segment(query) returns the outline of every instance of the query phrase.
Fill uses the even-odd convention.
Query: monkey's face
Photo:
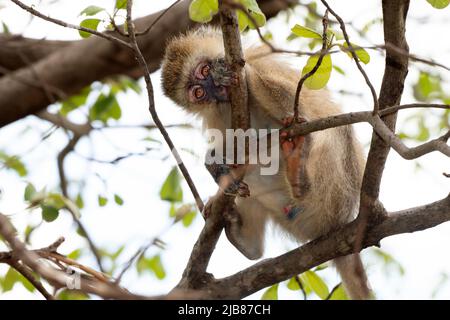
[[[224,56],[223,42],[220,30],[213,28],[199,28],[184,35],[173,39],[167,44],[165,55],[162,65],[162,84],[164,93],[179,105],[183,107],[187,112],[202,116],[207,116],[211,111],[216,113],[220,110],[225,110],[229,103],[229,87],[233,82],[233,74],[225,64],[223,59],[219,58]]]
[[[192,70],[191,79],[186,89],[189,102],[196,104],[206,105],[216,103],[229,102],[229,86],[234,82],[233,73],[226,68],[223,59],[219,59],[212,61],[204,60],[197,64],[195,68]]]

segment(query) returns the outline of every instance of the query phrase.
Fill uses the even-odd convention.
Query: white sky
[[[73,155],[67,158],[66,167],[70,180],[89,176],[84,192],[86,205],[82,218],[96,244],[112,251],[125,244],[127,247],[120,261],[124,262],[138,247],[167,228],[169,204],[159,200],[159,190],[163,181],[174,164],[166,146],[145,156],[128,159],[115,166],[88,164],[79,156]],[[365,254],[366,262],[369,266],[369,278],[379,298],[425,299],[430,298],[443,273],[450,271],[450,252],[445,249],[450,240],[450,223],[427,231],[391,237],[382,241],[382,249],[392,254],[406,269],[406,274],[400,278],[395,272],[388,278],[378,262]],[[431,202],[445,197],[449,190],[450,182],[441,175],[449,169],[449,159],[439,154],[429,154],[419,161],[424,169],[416,170],[416,161],[405,161],[391,151],[382,182],[381,200],[388,210],[398,210]],[[65,134],[58,132],[32,152],[23,157],[31,172],[26,181],[10,171],[0,170],[0,212],[13,214],[13,222],[20,231],[30,222],[39,223],[41,214],[27,212],[22,201],[23,191],[27,181],[31,181],[38,187],[57,188],[56,154],[66,143]],[[150,294],[166,293],[178,282],[203,222],[199,217],[189,229],[176,225],[161,237],[169,245],[161,255],[168,277],[163,281],[159,281],[149,274],[138,279],[132,271],[123,281],[124,286],[139,293]],[[450,41],[443,41],[442,31],[449,28],[450,9],[435,10],[424,0],[412,0],[409,17],[432,17],[427,24],[419,24],[413,19],[409,19],[407,35],[411,53],[447,64],[450,51]],[[342,54],[333,56],[333,61],[347,72],[345,78],[334,72],[328,85],[335,100],[344,106],[345,111],[361,111],[371,109],[371,98],[362,78],[349,58]],[[141,140],[149,135],[141,130],[110,130],[93,134],[92,142],[84,141],[76,148],[78,154],[90,155],[93,149],[96,159],[112,159],[130,151],[142,151],[146,145]],[[30,21],[29,15],[5,0],[0,0],[0,20],[5,22],[13,33],[21,33],[29,37],[56,39],[79,39],[78,33],[35,18]],[[25,120],[11,125],[0,130],[0,148],[12,154],[24,154],[40,140],[36,132],[44,132],[50,125],[30,117]],[[75,234],[70,217],[63,213],[56,222],[43,224],[32,238],[33,247],[46,246],[62,235],[68,239],[61,247],[61,253],[67,253],[84,244],[84,240]],[[348,1],[330,1],[330,5],[346,20],[360,28],[368,21],[381,15],[380,1]],[[253,264],[237,252],[223,236],[214,254],[208,270],[218,277],[227,275]],[[112,9],[112,0],[62,1],[47,6],[50,1],[44,1],[38,8],[54,17],[73,23],[79,22],[78,13],[87,6],[94,4]],[[147,122],[150,118],[145,95],[130,93],[120,95],[123,117],[121,123],[133,124]],[[198,126],[198,121],[188,117],[168,99],[162,96],[160,86],[160,75],[157,71],[152,77],[156,92],[157,111],[165,124],[189,122]],[[216,191],[215,184],[203,168],[202,161],[183,150],[182,155],[204,200]],[[204,139],[198,130],[189,132],[181,129],[169,129],[170,134],[178,148],[194,149],[200,156],[205,148]],[[293,23],[302,23],[303,10],[297,10],[298,17],[292,16],[287,26],[285,15],[269,22],[268,27],[276,40],[286,38]],[[296,246],[275,232],[269,232],[265,257],[272,257]],[[365,68],[377,90],[381,83],[384,58],[375,52],[370,52],[372,60]],[[174,1],[153,1],[135,0],[135,16],[142,16],[166,7]],[[120,194],[126,201],[122,208],[112,204],[98,209],[96,198],[99,193]],[[0,299],[18,298],[41,299],[40,294],[31,294],[18,285],[12,292],[0,295]],[[382,44],[381,25],[375,25],[369,34],[369,42],[353,41],[361,45]],[[413,102],[410,86],[417,78],[417,68],[412,68],[408,76],[403,103]],[[356,125],[357,135],[364,144],[369,144],[371,131],[367,125]],[[404,120],[413,112],[405,111],[400,114],[398,128],[415,129],[415,123],[404,124]],[[333,271],[324,271],[324,276],[332,286],[338,281]],[[298,293],[281,289],[279,298],[298,298]],[[341,89],[364,94],[361,98],[337,94]],[[447,284],[437,297],[450,299],[450,288]],[[80,261],[95,267],[92,257],[85,255]],[[107,179],[107,191],[94,172]],[[185,201],[192,201],[189,191],[185,186]],[[349,27],[351,39],[358,39],[354,31]],[[160,133],[153,131],[150,136],[161,139]],[[448,88],[449,74],[442,72]],[[33,128],[18,138],[26,126]],[[304,60],[294,61],[300,69]],[[82,121],[82,117],[74,115],[73,121]],[[7,266],[0,266],[0,273],[4,273]],[[149,253],[158,253],[159,249],[152,248]],[[299,42],[294,42],[289,45],[295,49]],[[260,298],[260,292],[252,297]],[[424,65],[416,66],[428,70]],[[23,1],[29,4],[39,2]],[[429,124],[434,125],[432,118]]]

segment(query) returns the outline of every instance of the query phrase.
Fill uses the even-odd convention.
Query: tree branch
[[[387,157],[390,149],[390,144],[381,139],[375,131],[373,134],[363,179],[361,191],[360,214],[367,208],[375,204],[379,196],[379,191],[382,175]],[[404,83],[408,70],[408,56],[401,54],[387,46],[386,49],[386,64],[379,99],[379,107],[381,111],[389,106],[399,105],[403,91]],[[400,0],[396,1],[382,0],[383,13],[384,35],[385,43],[389,43],[402,50],[407,53],[409,52],[405,36],[405,28],[406,18],[409,6],[409,0]],[[391,132],[395,132],[396,113],[383,117],[383,120]]]
[[[355,48],[351,44],[343,19],[330,7],[326,0],[321,0],[322,3],[337,20],[343,33],[346,43],[356,65],[361,74],[362,74],[365,81],[370,90],[373,100],[374,105],[373,107],[374,113],[378,113],[379,109],[379,104],[377,96],[374,88],[368,76],[362,67],[358,57],[355,52]]]
[[[12,250],[9,254],[13,258],[22,261],[23,264],[27,266],[45,279],[51,284],[57,288],[66,287],[68,283],[72,283],[73,279],[72,276],[67,273],[52,267],[48,264],[40,261],[39,253],[26,249],[25,244],[18,239],[14,228],[7,217],[0,213],[0,234],[9,244]],[[80,290],[87,293],[91,293],[107,299],[142,299],[147,298],[142,296],[132,294],[111,282],[104,282],[94,278],[80,277]],[[0,253],[0,257],[0,262],[4,262],[1,258],[5,258],[5,253]]]
[[[211,281],[203,285],[203,298],[214,299],[240,299],[271,285],[291,278],[327,261],[359,251],[355,250],[354,243],[358,230],[358,222],[354,221],[335,231],[307,243],[300,247],[275,258],[266,259],[229,277]],[[417,207],[388,214],[386,218],[374,225],[369,227],[362,243],[362,248],[380,244],[380,240],[393,235],[418,231],[433,227],[450,220],[450,195],[440,201]]]
[[[206,206],[210,212],[201,233],[194,246],[181,280],[175,289],[196,289],[201,287],[212,279],[211,275],[206,273],[206,270],[213,252],[224,226],[224,213],[228,208],[234,204],[235,196],[225,194],[220,187],[217,194],[211,198]],[[247,86],[244,69],[245,62],[242,49],[239,29],[236,12],[233,8],[233,2],[223,1],[219,1],[219,13],[222,30],[225,52],[225,60],[231,68],[238,78],[238,85],[230,87],[231,121],[231,127],[234,129],[241,129],[245,130],[250,128],[250,113],[249,106],[247,102]],[[245,174],[245,166],[240,170],[238,179],[242,179]]]

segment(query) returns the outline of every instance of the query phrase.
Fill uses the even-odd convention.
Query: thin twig
[[[73,151],[76,145],[82,136],[77,135],[74,133],[73,137],[69,141],[67,145],[61,150],[57,157],[57,164],[61,190],[62,194],[69,199],[68,189],[68,185],[64,167],[64,163],[66,158],[69,153]],[[68,210],[77,226],[80,230],[86,240],[99,268],[103,272],[105,272],[102,262],[101,256],[94,242],[89,234],[83,224],[78,217],[76,213],[69,209]]]
[[[58,19],[53,18],[38,11],[32,7],[26,5],[20,1],[16,0],[10,0],[14,3],[34,16],[36,16],[42,19],[56,24],[64,27],[86,32],[108,40],[126,47],[131,48],[131,45],[125,41],[118,38],[105,33],[100,32],[92,29],[68,23]]]
[[[139,36],[147,34],[153,27],[159,20],[175,6],[182,0],[178,0],[176,1],[163,11],[161,13],[144,31],[140,32],[135,32],[136,36]]]
[[[127,5],[127,20],[128,30],[130,37],[130,45],[140,66],[144,69],[144,77],[148,94],[149,110],[152,117],[153,121],[158,128],[176,160],[179,168],[183,175],[193,195],[200,213],[203,209],[203,202],[187,169],[168,133],[161,121],[156,111],[154,100],[154,94],[153,87],[150,76],[150,71],[147,64],[137,43],[135,29],[131,16],[132,6],[132,0],[128,0]]]
[[[314,75],[319,68],[328,50],[328,41],[327,37],[328,19],[328,10],[326,10],[324,15],[322,19],[323,30],[322,37],[322,46],[319,57],[315,65],[312,70],[303,75],[298,83],[295,95],[294,110],[294,122],[299,118],[299,105],[301,90],[304,83],[308,78]]]
[[[374,114],[378,114],[379,110],[378,98],[375,90],[368,76],[362,67],[360,62],[351,43],[348,35],[346,29],[345,24],[341,17],[330,7],[326,0],[320,0],[327,9],[338,21],[348,47],[353,58],[359,70],[363,76],[368,87],[369,87],[373,100],[373,105],[374,103],[373,110]]]

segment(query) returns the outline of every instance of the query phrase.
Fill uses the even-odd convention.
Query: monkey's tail
[[[373,297],[364,268],[361,258],[359,253],[333,259],[339,273],[341,277],[344,288],[349,298],[353,300],[365,300],[370,299]]]

